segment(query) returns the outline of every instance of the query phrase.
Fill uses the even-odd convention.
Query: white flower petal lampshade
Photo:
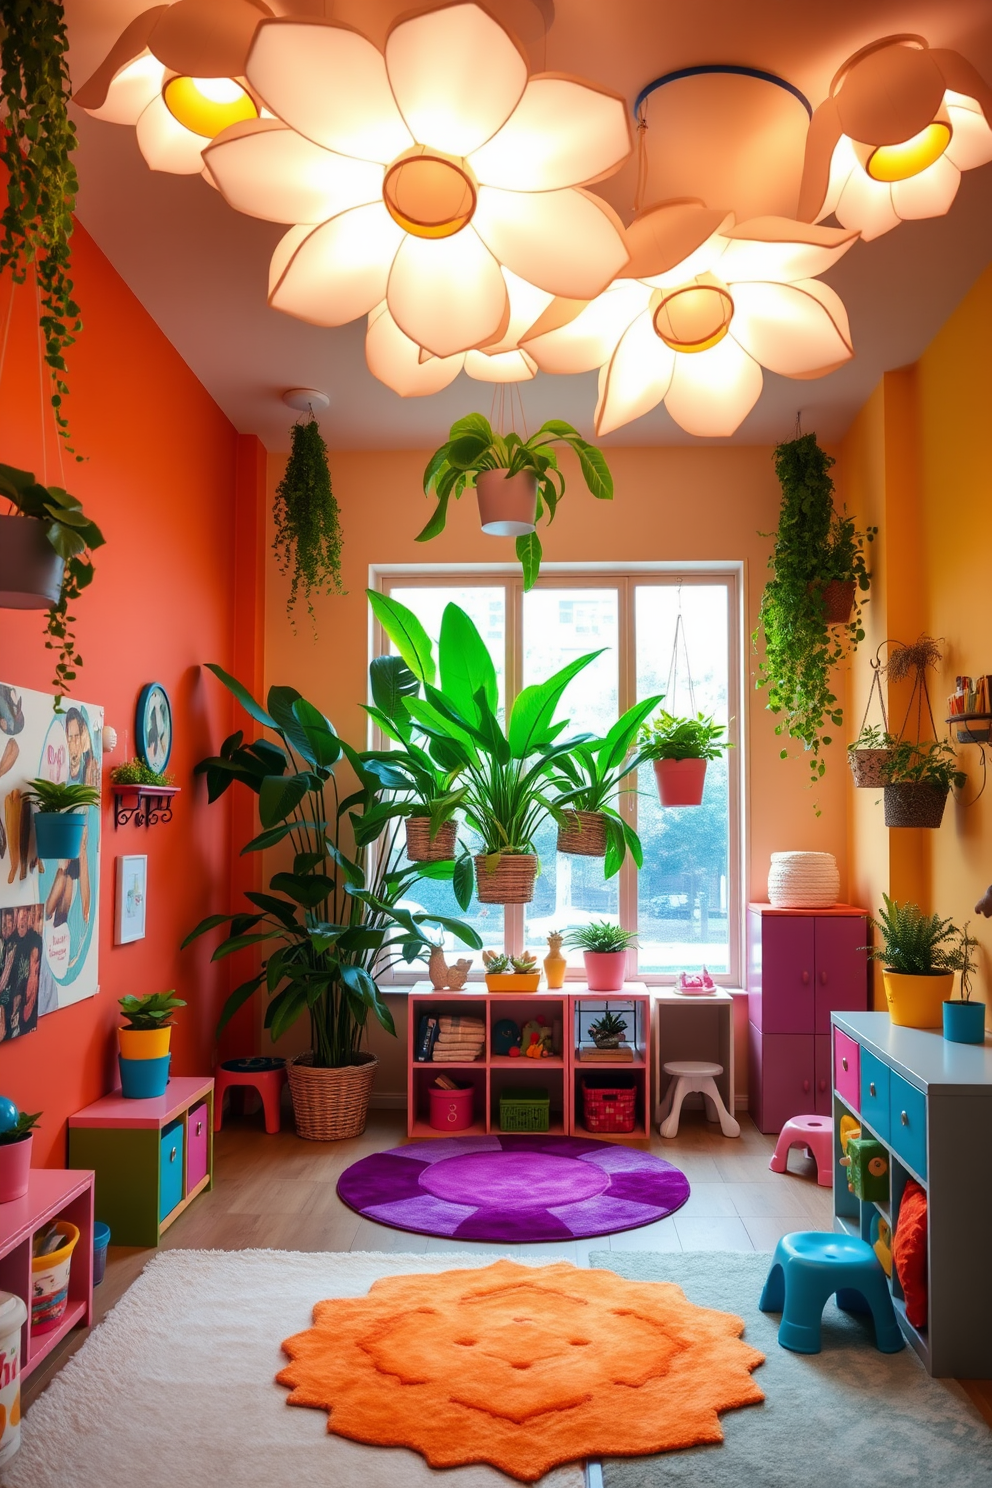
[[[958,53],[903,38],[887,38],[863,49],[845,64],[833,81],[830,96],[815,110],[808,134],[798,216],[816,222],[832,213],[845,226],[857,228],[867,240],[879,236],[904,220],[944,215],[954,200],[962,172],[992,160],[992,91],[973,67]]]
[[[858,233],[768,217],[734,225],[732,216],[707,210],[701,203],[675,202],[656,206],[639,215],[627,231],[632,263],[642,277],[621,279],[588,305],[555,300],[521,338],[521,346],[544,371],[569,372],[601,367],[596,429],[603,436],[651,410],[662,400],[671,416],[688,432],[700,436],[727,436],[735,431],[761,394],[762,366],[786,376],[804,378],[824,375],[853,356],[847,316],[840,298],[815,278],[850,248]]]
[[[228,128],[206,149],[210,179],[237,210],[300,227],[306,221],[318,229],[308,250],[294,237],[292,254],[280,251],[271,304],[319,324],[338,324],[345,307],[357,315],[371,313],[384,297],[397,329],[435,358],[501,345],[495,356],[517,349],[504,343],[510,311],[504,269],[543,294],[594,298],[628,262],[623,227],[609,206],[580,188],[622,165],[631,151],[630,131],[623,100],[571,79],[528,77],[525,61],[507,34],[477,4],[459,2],[400,23],[388,34],[384,54],[358,33],[325,21],[270,19],[259,25],[245,67],[251,94],[277,118]],[[368,276],[362,276],[356,229],[369,225]],[[339,230],[330,225],[340,216],[367,207]],[[517,357],[511,365],[532,375],[529,361]],[[349,287],[342,295],[333,282],[343,275]],[[397,231],[385,232],[384,212]]]

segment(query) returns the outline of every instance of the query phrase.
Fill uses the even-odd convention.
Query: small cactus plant
[[[617,1047],[623,1038],[627,1027],[627,1021],[616,1014],[606,1011],[600,1015],[596,1022],[589,1025],[589,1031],[597,1047],[602,1048]]]

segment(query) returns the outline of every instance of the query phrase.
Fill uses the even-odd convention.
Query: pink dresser
[[[831,1013],[835,1011],[866,1011],[868,991],[866,910],[839,904],[828,910],[782,910],[760,903],[750,905],[747,916],[749,1037],[749,1110],[760,1131],[778,1133],[785,1121],[798,1114],[831,1114]]]

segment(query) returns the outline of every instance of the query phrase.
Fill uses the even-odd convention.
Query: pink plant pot
[[[590,992],[614,992],[622,990],[625,982],[626,963],[627,955],[626,951],[600,953],[585,951],[584,956],[587,985]]]
[[[485,471],[477,477],[476,488],[481,526],[485,534],[506,537],[517,537],[535,531],[536,517],[537,481],[533,471],[522,471],[508,478],[503,470]]]
[[[707,760],[691,758],[680,760],[661,759],[653,761],[661,805],[669,807],[696,806],[701,805],[705,780]]]
[[[27,1137],[12,1143],[0,1144],[0,1203],[10,1202],[25,1196],[28,1188],[34,1135],[29,1133]]]

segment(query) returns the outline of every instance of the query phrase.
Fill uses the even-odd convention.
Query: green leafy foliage
[[[726,727],[716,723],[712,717],[699,712],[695,718],[679,717],[661,709],[656,717],[642,725],[639,734],[641,760],[678,760],[691,759],[714,760],[720,758],[732,745],[726,737]]]
[[[519,956],[511,956],[510,961],[514,972],[523,975],[532,975],[538,973],[539,969],[536,958],[533,953],[526,952]]]
[[[960,789],[966,782],[966,775],[959,769],[953,745],[947,740],[914,743],[905,739],[894,744],[894,753],[887,770],[888,784],[927,784],[945,792],[954,787]]]
[[[110,781],[115,784],[162,786],[170,787],[174,785],[175,777],[167,773],[157,773],[140,758],[135,757],[111,768]]]
[[[510,956],[492,951],[483,951],[484,970],[487,975],[501,975],[510,973]]]
[[[603,954],[625,951],[637,945],[637,935],[607,921],[591,921],[589,924],[569,930],[564,937],[564,943],[568,948]]]
[[[30,264],[34,263],[41,305],[40,326],[52,382],[51,400],[60,437],[68,442],[68,425],[61,404],[67,394],[65,353],[81,329],[80,310],[73,298],[69,240],[73,230],[73,212],[78,183],[71,155],[76,146],[76,133],[66,111],[71,89],[67,57],[68,43],[62,5],[56,0],[14,0],[3,5],[0,23],[0,112],[4,124],[0,154],[8,175],[6,205],[0,217],[0,273],[9,267],[16,283],[25,282]]]
[[[866,725],[862,729],[857,739],[848,746],[849,752],[864,750],[887,750],[894,749],[899,741],[885,729],[875,725]]]
[[[844,713],[831,684],[831,670],[864,639],[860,608],[871,583],[865,559],[865,543],[873,541],[877,528],[858,533],[853,518],[835,513],[830,469],[835,461],[818,446],[815,435],[809,433],[776,448],[775,465],[782,492],[779,523],[769,566],[773,573],[763,592],[754,643],[764,634],[765,654],[759,665],[756,686],[768,688],[766,707],[775,715],[782,715],[774,730],[799,742],[807,752],[813,782],[824,774],[823,746],[831,742],[830,727],[841,728]],[[849,624],[831,627],[826,618],[823,587],[834,580],[855,582],[855,608]]]
[[[962,974],[962,994],[966,1001],[970,993],[970,976],[974,968],[973,953],[977,942],[968,935],[968,924],[962,929],[936,914],[926,916],[915,903],[899,903],[883,894],[883,906],[877,919],[870,917],[868,922],[881,938],[881,945],[867,947],[869,958],[881,962],[892,972],[910,975],[936,975],[959,970]]]
[[[291,589],[286,609],[291,621],[302,590],[311,621],[315,627],[314,594],[343,594],[340,565],[342,542],[338,505],[333,494],[325,444],[316,421],[312,416],[293,427],[291,451],[284,475],[277,488],[274,510],[276,531],[273,545],[283,574],[291,573]]]
[[[595,1041],[606,1040],[618,1040],[628,1027],[627,1021],[621,1016],[609,1011],[607,1011],[599,1015],[596,1021],[589,1025],[589,1030]]]
[[[68,783],[54,782],[40,777],[31,780],[26,797],[36,808],[39,813],[48,814],[71,812],[90,806],[99,805],[101,798],[99,788],[79,783]]]
[[[119,1005],[127,1021],[125,1026],[129,1029],[139,1031],[150,1031],[171,1025],[173,1012],[187,1005],[185,1001],[176,997],[174,991],[165,992],[152,994],[139,998],[130,995],[119,999]]]
[[[537,486],[537,522],[546,516],[549,525],[565,492],[565,481],[552,445],[564,444],[575,452],[586,487],[597,500],[613,500],[613,479],[602,452],[584,440],[570,424],[561,420],[548,420],[526,441],[516,433],[496,434],[485,416],[473,412],[452,424],[448,439],[434,454],[426,467],[423,480],[425,494],[436,497],[437,506],[416,541],[429,541],[444,530],[450,500],[473,488],[480,473],[503,469],[509,477],[527,471],[535,475]],[[522,568],[525,590],[530,590],[538,579],[543,549],[536,531],[516,539],[516,552]]]
[[[20,1112],[15,1126],[8,1131],[0,1134],[0,1145],[10,1145],[23,1139],[34,1130],[43,1113],[30,1113]]]

